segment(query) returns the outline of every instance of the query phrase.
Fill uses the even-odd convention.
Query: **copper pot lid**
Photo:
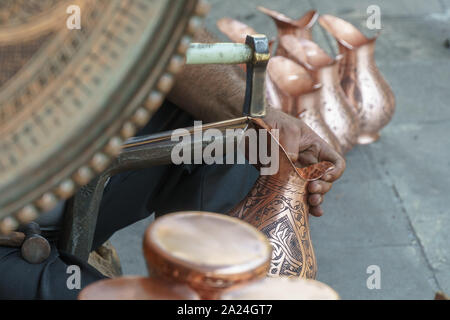
[[[193,34],[201,25],[199,17],[205,13],[205,4],[196,0],[25,0],[0,3],[0,232],[6,232],[36,218],[39,213],[50,210],[60,200],[72,196],[76,190],[104,170],[120,150],[123,141],[132,136],[147,122],[162,103],[174,80],[174,74],[182,69],[185,54]],[[66,10],[71,6],[79,6],[81,17],[81,29],[70,30],[66,25],[70,15]]]
[[[185,283],[196,289],[200,287],[220,288],[225,289],[241,283],[264,277],[269,267],[272,247],[264,235],[249,224],[238,219],[223,215],[204,212],[181,212],[160,217],[147,229],[144,240],[144,252],[150,271],[178,282]]]
[[[98,281],[82,290],[78,297],[79,300],[198,300],[199,298],[195,292],[185,285],[173,283],[157,278],[147,278],[135,276],[129,276],[118,278]]]

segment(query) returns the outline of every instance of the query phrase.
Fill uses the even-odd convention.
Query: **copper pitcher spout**
[[[344,56],[341,55],[333,59],[314,42],[304,39],[297,39],[291,35],[285,35],[280,40],[280,46],[284,55],[300,64],[306,68],[316,82],[322,84],[317,104],[319,107],[324,120],[339,142],[343,153],[348,152],[357,142],[359,131],[359,120],[355,109],[347,98],[340,84],[339,70],[340,62]]]
[[[316,278],[317,266],[314,251],[312,246],[309,228],[309,206],[307,201],[308,193],[307,188],[309,181],[320,179],[328,170],[332,169],[333,163],[323,162],[304,168],[297,168],[292,162],[283,148],[268,130],[271,143],[276,143],[279,147],[280,152],[279,161],[279,171],[274,175],[260,176],[247,196],[233,209],[227,214],[241,219],[251,224],[267,236],[273,248],[271,264],[268,276],[290,276],[310,278]],[[255,123],[257,127],[269,129],[262,120],[258,119]]]
[[[299,19],[297,20],[292,19],[283,14],[276,11],[272,10],[259,6],[258,10],[271,17],[276,25],[278,32],[278,38],[288,34],[294,35],[298,38],[303,38],[311,40],[312,36],[311,30],[313,26],[317,20],[319,16],[317,11],[313,10],[309,11]]]
[[[358,144],[367,144],[376,141],[379,137],[379,132],[383,127],[387,125],[392,118],[395,110],[395,97],[390,87],[381,74],[376,65],[374,56],[376,40],[378,35],[372,38],[368,38],[350,23],[339,18],[329,15],[325,15],[318,18],[322,27],[332,34],[338,43],[339,51],[343,56],[340,66],[340,75],[342,87],[351,104],[356,108],[360,121],[360,132],[358,139]]]
[[[341,154],[342,150],[339,141],[326,124],[322,116],[320,109],[320,95],[321,85],[314,82],[313,78],[309,74],[303,67],[291,60],[280,56],[270,59],[267,70],[268,78],[266,90],[268,100],[271,104],[287,113],[300,118],[337,151]]]

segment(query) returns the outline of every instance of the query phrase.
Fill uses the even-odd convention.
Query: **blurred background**
[[[319,265],[318,279],[336,289],[343,299],[431,299],[438,290],[450,292],[450,213],[448,209],[450,170],[450,0],[387,0],[383,1],[367,0],[245,0],[210,0],[212,8],[206,20],[206,27],[222,41],[229,41],[216,27],[216,21],[223,17],[230,17],[241,21],[270,37],[276,37],[276,29],[270,18],[255,9],[258,5],[281,12],[292,18],[298,18],[311,9],[317,9],[320,14],[332,14],[351,22],[368,36],[379,30],[372,31],[367,28],[367,8],[371,5],[379,5],[381,12],[381,33],[376,46],[376,63],[395,93],[397,101],[396,113],[392,121],[382,132],[381,139],[374,144],[356,147],[347,154],[347,171],[325,198],[323,218],[311,218],[312,238]],[[147,274],[141,251],[142,234],[153,218],[148,218],[115,234],[112,239],[121,259],[124,274]],[[334,39],[316,24],[313,30],[314,41],[332,55],[337,51]],[[381,274],[381,288],[370,290],[367,285],[369,266],[379,266]]]

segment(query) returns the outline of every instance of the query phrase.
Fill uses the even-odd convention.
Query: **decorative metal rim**
[[[47,212],[55,207],[59,201],[68,199],[82,186],[86,185],[98,174],[104,171],[112,161],[120,152],[124,141],[134,135],[140,128],[144,126],[161,105],[165,97],[171,89],[174,83],[176,74],[180,72],[184,65],[185,56],[194,35],[202,28],[203,18],[208,12],[210,7],[206,0],[198,0],[191,16],[185,26],[183,34],[176,47],[176,49],[169,59],[163,71],[156,81],[156,85],[147,96],[143,103],[134,110],[134,113],[126,119],[122,120],[115,131],[106,143],[96,152],[91,152],[90,159],[80,166],[71,177],[65,179],[59,182],[56,187],[43,192],[27,205],[12,214],[5,217],[0,220],[0,234],[8,233],[17,229],[21,224],[25,224],[36,219],[41,214]],[[141,87],[138,91],[143,91]]]

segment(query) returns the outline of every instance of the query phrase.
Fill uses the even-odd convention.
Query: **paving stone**
[[[115,233],[111,238],[111,242],[116,249],[121,262],[123,274],[126,275],[136,275],[147,276],[148,274],[145,259],[143,256],[142,244],[144,233],[147,228],[154,219],[153,216],[151,216]]]
[[[449,135],[450,121],[440,123],[422,124],[418,126],[409,126],[402,130],[393,127],[389,132],[389,139],[385,139],[370,147],[372,155],[383,154],[377,157],[385,170],[387,177],[395,187],[396,196],[410,220],[412,226],[422,246],[427,259],[433,270],[440,273],[439,278],[443,281],[442,286],[445,290],[450,291],[450,233],[450,218],[448,182],[450,178],[450,164],[449,155],[450,139]]]
[[[413,246],[391,246],[372,247],[360,246],[356,242],[353,247],[338,243],[316,248],[319,270],[317,279],[333,287],[340,295],[342,299],[433,299],[437,289],[433,286],[432,275],[422,267],[424,262],[418,249]],[[381,288],[369,290],[367,286],[367,279],[373,273],[367,274],[367,268],[374,265],[380,267],[381,283]]]
[[[447,84],[450,83],[450,63],[444,64],[440,62],[431,61],[426,63],[419,63],[385,64],[379,67],[382,73],[394,91],[396,98],[396,111],[392,123],[384,130],[395,130],[395,132],[408,130],[420,123],[432,123],[446,121],[450,120],[450,109],[448,104],[450,100],[450,91]]]
[[[450,56],[450,49],[445,47],[444,43],[450,36],[450,21],[444,22],[437,19],[420,17],[421,18],[412,18],[398,19],[390,18],[382,19],[382,29],[373,31],[367,29],[365,21],[357,18],[351,18],[345,19],[355,26],[368,37],[374,36],[376,33],[380,32],[376,45],[376,62],[381,66],[384,64],[394,64],[410,62],[421,63],[423,62],[438,61],[443,64],[447,63]]]
[[[323,206],[324,216],[320,218],[311,217],[311,231],[314,245],[317,238],[324,245],[339,243],[344,246],[372,246],[409,245],[413,243],[414,239],[412,231],[408,226],[407,217],[401,212],[401,208],[395,198],[395,192],[385,179],[381,170],[374,160],[368,157],[366,147],[360,146],[351,151],[347,156],[347,169],[342,178],[334,184],[333,188],[325,197]]]
[[[331,14],[338,15],[342,17],[367,17],[367,8],[371,5],[376,5],[380,7],[381,15],[399,17],[423,16],[424,15],[443,11],[443,6],[439,0],[428,0],[430,1],[412,0],[360,0],[356,1],[352,0],[341,0],[337,1],[321,0],[310,0],[313,7],[318,9],[321,14]]]

